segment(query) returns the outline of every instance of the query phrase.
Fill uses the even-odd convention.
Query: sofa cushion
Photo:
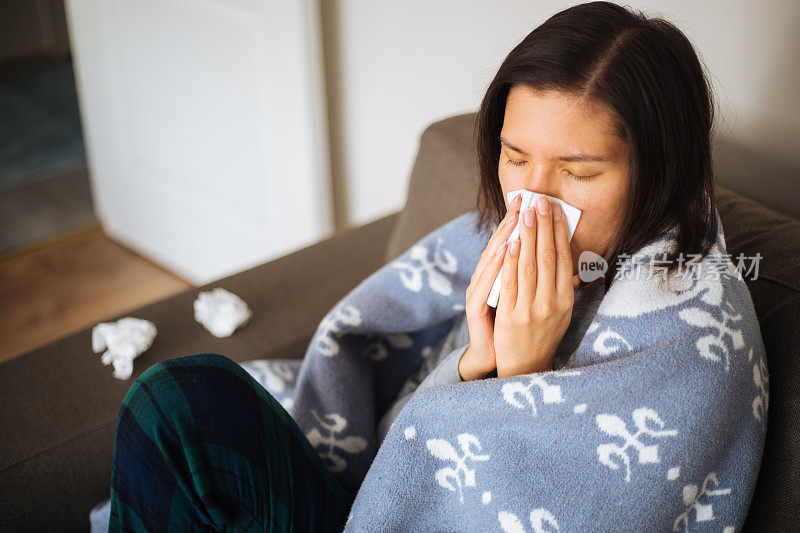
[[[800,484],[793,482],[800,477],[800,428],[794,412],[800,405],[800,275],[800,221],[776,212],[725,186],[717,185],[717,198],[728,250],[733,258],[742,252],[747,258],[761,253],[757,280],[746,277],[766,348],[770,378],[768,429],[763,459],[746,529],[769,530],[800,530],[800,514],[794,512],[800,497]],[[405,208],[400,215],[386,250],[387,261],[397,257],[426,234],[451,219],[477,207],[478,176],[476,154],[472,138],[475,113],[468,113],[433,123],[423,132],[409,185]]]
[[[466,114],[445,119],[428,126],[421,135],[419,148],[410,179],[406,205],[400,213],[386,251],[386,261],[393,259],[401,254],[426,234],[450,220],[476,207],[478,185],[477,160],[472,143],[472,129],[475,114]]]

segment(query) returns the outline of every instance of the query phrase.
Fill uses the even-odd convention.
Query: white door
[[[304,247],[332,234],[333,224],[325,121],[320,32],[316,1],[310,0],[66,0],[69,29],[95,205],[107,234],[197,284],[206,283]]]

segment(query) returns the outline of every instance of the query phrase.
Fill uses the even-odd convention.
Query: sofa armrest
[[[0,530],[86,530],[91,506],[108,497],[116,418],[124,396],[138,375],[160,360],[200,352],[218,352],[238,362],[258,358],[301,358],[322,317],[350,290],[384,264],[385,248],[397,217],[395,213],[368,224],[343,231],[323,241],[203,287],[190,289],[174,296],[108,320],[129,315],[154,321],[159,331],[150,349],[134,360],[134,373],[129,381],[114,379],[111,366],[103,366],[91,347],[91,328],[0,364],[0,389],[4,401],[0,405],[0,516]],[[250,322],[226,339],[215,338],[194,320],[193,302],[200,290],[222,286],[243,298],[254,312]]]

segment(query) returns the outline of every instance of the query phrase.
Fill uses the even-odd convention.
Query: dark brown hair
[[[622,254],[632,254],[673,227],[677,227],[677,248],[666,258],[670,273],[679,265],[675,260],[679,253],[706,255],[713,244],[717,231],[716,208],[711,147],[711,132],[714,116],[713,92],[700,61],[687,37],[669,21],[653,18],[609,2],[597,1],[573,6],[554,14],[524,38],[505,58],[485,94],[476,117],[475,130],[480,179],[477,227],[484,231],[502,220],[506,210],[498,175],[500,136],[508,93],[513,86],[525,86],[535,90],[558,90],[604,106],[616,120],[617,133],[628,145],[630,186],[621,225],[603,257],[610,263],[604,284],[607,291],[618,269],[617,259]]]

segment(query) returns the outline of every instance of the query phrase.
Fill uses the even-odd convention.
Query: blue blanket
[[[413,396],[396,418],[380,448],[376,445],[376,424],[406,380],[422,363],[423,354],[446,335],[456,317],[464,312],[465,292],[490,235],[475,230],[475,210],[438,227],[393,261],[373,273],[339,301],[321,321],[303,360],[257,361],[242,364],[282,402],[342,484],[357,495],[344,531],[740,531],[754,490],[766,432],[769,383],[763,342],[748,289],[727,254],[721,220],[713,251],[689,273],[685,269],[665,281],[658,268],[661,253],[674,247],[674,233],[667,232],[634,254],[606,294],[569,367],[558,371],[479,380],[431,388]]]
[[[769,384],[763,343],[749,292],[726,253],[721,221],[712,252],[688,276],[671,276],[667,288],[657,270],[659,254],[675,244],[669,231],[634,254],[601,303],[568,368],[550,372],[487,379],[434,387],[413,396],[396,418],[379,449],[375,425],[430,350],[447,334],[457,316],[464,312],[466,289],[490,235],[475,230],[476,212],[471,211],[432,231],[399,257],[373,273],[339,301],[321,321],[302,360],[261,360],[242,363],[287,409],[344,487],[357,495],[344,531],[710,531],[730,533],[741,530],[754,489],[766,432]]]

